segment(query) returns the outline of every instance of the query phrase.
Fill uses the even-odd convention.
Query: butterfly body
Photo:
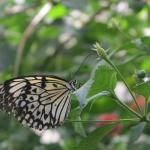
[[[62,123],[68,115],[71,106],[70,97],[70,92],[76,91],[75,90],[75,81],[69,82],[61,78],[54,76],[23,76],[25,77],[20,77],[5,81],[4,84],[0,84],[0,109],[7,112],[9,114],[13,114],[15,118],[24,125],[26,125],[31,128],[39,129],[40,130],[47,129],[50,127],[54,127],[62,124]]]

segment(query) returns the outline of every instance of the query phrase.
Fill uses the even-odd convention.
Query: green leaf
[[[129,139],[129,145],[132,144],[139,138],[143,131],[146,125],[146,123],[144,122],[139,123],[141,124],[135,125],[135,126],[131,128],[130,138]]]
[[[112,76],[111,74],[110,82],[109,87],[110,85],[110,89],[114,90],[117,82],[116,72],[113,72]]]
[[[150,81],[148,81],[141,84],[138,84],[133,90],[140,95],[144,96],[147,100],[148,100],[148,99],[150,95]]]
[[[144,60],[142,63],[142,68],[147,71],[149,71],[150,66],[150,62],[149,55],[147,55],[147,58],[145,55]]]
[[[86,106],[89,102],[93,100],[104,96],[108,96],[112,94],[108,91],[103,91],[99,93],[94,95],[95,96],[92,96],[86,99],[85,103],[84,101],[84,106]]]
[[[76,149],[77,150],[95,150],[98,143],[98,141],[99,143],[101,139],[105,137],[106,134],[110,132],[114,125],[105,125],[107,126],[103,126],[99,128],[98,128],[92,132],[85,138],[79,143],[80,144],[76,146],[74,150]]]
[[[81,108],[85,107],[91,100],[104,96],[106,96],[110,95],[110,93],[109,91],[113,90],[115,88],[117,80],[116,76],[116,72],[115,72],[109,67],[105,65],[102,64],[104,63],[98,63],[96,67],[94,69],[92,73],[91,77],[81,88],[74,92],[79,102]]]
[[[117,80],[116,76],[116,72],[111,68],[109,66],[103,65],[98,66],[95,70],[95,72],[92,77],[94,81],[91,87],[90,91],[88,95],[91,96],[97,94],[102,91],[109,91],[114,89],[116,85]]]
[[[68,14],[68,10],[67,9],[64,5],[60,4],[55,6],[54,6],[50,13],[49,12],[49,16],[53,18],[54,19],[58,19],[63,17],[67,15]]]

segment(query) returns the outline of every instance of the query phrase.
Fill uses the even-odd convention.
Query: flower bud
[[[99,56],[107,61],[108,58],[107,57],[106,51],[102,48],[98,42],[96,42],[93,46],[93,50],[97,52],[98,56]]]

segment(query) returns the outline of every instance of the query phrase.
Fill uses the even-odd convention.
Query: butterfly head
[[[77,81],[75,80],[73,80],[69,82],[70,86],[70,89],[73,93],[76,89]]]

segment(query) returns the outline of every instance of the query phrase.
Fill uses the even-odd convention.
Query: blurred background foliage
[[[144,72],[145,81],[149,78],[150,72],[150,1],[148,0],[98,0],[55,0],[51,1],[41,0],[0,0],[0,81],[2,82],[16,76],[34,74],[54,74],[69,80],[77,79],[81,86],[89,79],[94,68],[98,62],[97,57],[91,50],[93,44],[97,41],[106,49],[108,49],[112,59],[124,76],[128,83],[132,86],[139,82],[141,74]],[[35,132],[18,124],[14,119],[2,112],[0,114],[0,150],[46,150],[50,149],[61,150],[71,150],[73,145],[78,144],[84,136],[92,131],[97,127],[102,125],[89,122],[83,124],[67,122],[61,127],[46,132],[41,134],[36,131]],[[133,144],[129,143],[130,131],[128,130],[134,123],[124,122],[119,127],[115,127],[114,134],[109,134],[96,144],[97,149],[114,150],[136,149],[137,150],[148,150],[150,145],[150,138],[148,134],[150,130],[148,126],[137,142]],[[107,98],[99,98],[99,99],[88,103],[82,112],[81,117],[86,120],[99,118],[107,120],[131,117],[129,113],[121,108],[113,101]],[[105,70],[96,75],[97,80],[102,85],[108,85],[109,75],[114,73],[110,70]],[[79,105],[75,97],[72,97],[72,111],[69,118],[77,118],[77,106]],[[143,107],[143,97],[138,97],[140,106]],[[96,91],[96,86],[92,88],[91,93]],[[131,108],[136,109],[136,107],[132,104]],[[127,99],[125,92],[125,99]],[[118,89],[121,90],[122,86]]]

